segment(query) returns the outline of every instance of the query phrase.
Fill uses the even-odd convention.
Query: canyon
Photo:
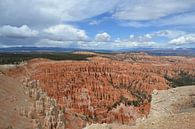
[[[88,125],[98,123],[100,124],[105,123],[109,124],[113,123],[129,125],[135,125],[137,120],[141,118],[147,118],[151,110],[152,93],[156,90],[166,90],[174,87],[186,85],[195,85],[195,58],[191,57],[169,56],[152,56],[145,53],[127,53],[105,54],[98,54],[92,53],[94,57],[89,57],[87,61],[73,61],[69,60],[65,61],[57,61],[46,59],[33,59],[14,67],[1,71],[3,75],[8,76],[20,81],[25,93],[31,100],[33,104],[26,109],[22,109],[23,113],[21,115],[35,120],[35,124],[36,128],[42,128],[61,129],[65,128],[74,129],[82,129]]]

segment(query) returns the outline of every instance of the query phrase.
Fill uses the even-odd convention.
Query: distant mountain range
[[[86,49],[72,48],[68,48],[50,47],[11,47],[7,48],[0,48],[0,51],[1,53],[6,52],[66,52],[83,51],[97,52],[104,53],[108,53],[125,52],[145,52],[152,55],[167,56],[195,56],[195,48],[183,48],[171,49],[167,49],[147,48],[133,48],[129,49],[111,50],[104,50]]]
[[[100,52],[113,52],[110,50],[96,50],[88,49],[72,48],[68,48],[52,47],[10,47],[6,48],[0,48],[0,52],[68,52],[81,51],[85,51]]]

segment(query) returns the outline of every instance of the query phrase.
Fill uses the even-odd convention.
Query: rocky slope
[[[9,77],[5,76],[1,74],[0,77],[0,129],[13,129],[11,128],[18,129],[30,129],[33,127],[32,120],[21,116],[20,114],[19,116],[20,108],[21,107],[26,107],[30,106],[29,98],[25,95],[22,88],[22,84],[18,81]]]
[[[94,124],[87,127],[84,129],[119,129],[117,128],[124,129],[194,129],[195,125],[194,121],[195,119],[195,86],[188,86],[186,87],[181,87],[168,90],[160,91],[155,90],[153,93],[152,97],[151,108],[150,112],[147,118],[138,119],[135,126],[131,126],[116,124]]]

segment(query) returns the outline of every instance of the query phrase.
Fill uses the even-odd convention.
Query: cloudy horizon
[[[26,47],[30,46],[41,47],[51,47],[74,48],[97,49],[118,49],[140,47],[163,48],[195,48],[195,0],[149,0],[151,1],[143,0],[106,0],[68,0],[64,1],[60,0],[27,0],[29,1],[21,0],[0,0],[0,48],[22,46]]]

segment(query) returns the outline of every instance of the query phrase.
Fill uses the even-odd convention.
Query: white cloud
[[[133,27],[137,28],[146,27],[170,27],[174,26],[181,27],[183,26],[185,28],[191,26],[191,27],[195,27],[194,22],[195,24],[195,13],[193,12],[191,13],[186,13],[170,16],[172,17],[168,17],[154,20],[144,21],[145,22],[141,21],[125,21],[120,23],[121,26],[128,27]]]
[[[168,47],[168,44],[165,42],[161,44],[157,43],[159,42],[154,40],[155,39],[161,38],[163,37],[167,39],[164,41],[170,42],[170,44],[178,45],[179,44],[189,43],[193,41],[193,38],[191,38],[195,35],[189,35],[185,32],[184,31],[172,30],[161,30],[156,32],[148,33],[140,35],[135,35],[131,34],[128,39],[122,39],[124,40],[119,39],[115,40],[113,45],[113,49],[114,47],[123,48],[141,47],[152,47],[156,48],[163,47]],[[185,42],[184,40],[185,38]],[[182,37],[184,38],[181,38]]]
[[[177,29],[183,25],[184,29],[193,31],[191,27],[195,27],[195,11],[194,13],[195,0],[122,0],[63,0],[16,0],[0,0],[0,27],[0,40],[9,44],[13,42],[13,44],[23,44],[27,42],[33,46],[35,41],[40,40],[38,45],[63,46],[70,46],[96,48],[100,48],[140,46],[146,46],[155,45],[161,39],[167,43],[170,42],[173,44],[188,44],[185,42],[192,42],[193,37],[182,31],[172,30],[170,29]],[[105,32],[97,34],[94,39],[93,37],[89,38],[86,31],[78,27],[69,24],[75,24],[79,25],[83,24],[96,25],[101,23],[100,27],[104,27],[109,22],[113,22],[110,27],[113,28],[116,22],[124,26],[139,27],[155,27],[153,30],[165,28],[170,30],[165,30],[139,35],[131,35],[126,39],[119,39],[115,41],[111,41],[114,37]],[[20,40],[10,39],[10,38],[29,38],[24,40]],[[94,31],[102,31],[96,26]],[[147,31],[151,31],[151,29],[143,28]],[[32,39],[27,37],[37,37]],[[107,27],[103,29],[111,29]],[[121,34],[122,37],[126,35]],[[7,38],[2,37],[4,36],[9,37]],[[117,27],[113,31],[116,29],[121,28]],[[89,34],[91,29],[89,28]],[[42,31],[36,31],[38,30],[44,30]],[[141,28],[139,32],[141,32]]]
[[[110,41],[111,37],[108,33],[104,32],[102,33],[96,34],[95,39],[95,41],[100,42],[106,42]]]
[[[93,49],[103,49],[114,50],[128,48],[146,47],[158,47],[158,44],[155,42],[151,41],[145,42],[131,41],[124,39],[126,40],[122,40],[118,39],[117,40],[108,42],[100,42],[94,41],[82,43],[83,44],[82,46],[86,45],[85,46],[84,48]]]
[[[191,12],[193,13],[186,13],[178,15],[173,16],[168,18],[162,19],[158,21],[157,21],[153,23],[159,23],[158,27],[159,26],[174,26],[172,25],[177,26],[194,26],[195,20],[195,12]]]
[[[36,37],[39,33],[38,31],[34,30],[33,30],[26,25],[20,26],[22,27],[18,27],[7,25],[3,25],[5,26],[0,27],[0,35],[3,36],[14,38],[23,38]]]
[[[48,39],[42,39],[36,43],[34,44],[38,47],[63,47],[64,46],[65,48],[66,44],[65,46],[63,41],[56,41]]]
[[[90,19],[89,21],[89,25],[98,25],[102,23],[103,22],[107,21],[111,19],[110,17],[105,16],[100,19],[97,19],[93,20],[95,19]]]
[[[97,16],[106,13],[108,13],[118,20],[129,22],[121,24],[125,26],[141,27],[156,26],[179,25],[185,25],[194,24],[195,20],[194,13],[187,13],[193,11],[195,4],[195,0],[135,0],[101,0],[48,0],[4,0],[0,0],[0,25],[4,25],[6,24],[14,26],[19,26],[26,24],[30,26],[32,25],[37,27],[49,26],[63,23],[69,21],[79,21]],[[93,25],[98,24],[103,19],[101,18],[97,21],[93,21],[89,23]],[[146,22],[144,21],[149,20]],[[143,21],[145,22],[138,22]]]
[[[42,39],[34,44],[36,45],[34,46],[41,47],[60,47],[64,48],[66,47],[70,47],[74,44],[73,43],[72,41],[59,41],[48,39]]]
[[[41,0],[41,2],[37,2],[40,4],[38,5],[41,10],[42,13],[45,13],[53,16],[57,16],[64,20],[65,21],[76,21],[92,17],[104,13],[113,9],[115,5],[120,1],[118,0],[106,0],[108,1],[101,0],[95,1],[97,0],[75,0],[77,1],[71,0],[62,1],[60,0],[50,0],[44,1],[46,0]]]
[[[160,31],[149,33],[144,34],[140,35],[130,35],[129,37],[129,41],[136,42],[147,42],[151,41],[155,38],[166,37],[164,38],[171,39],[176,38],[180,36],[182,36],[186,34],[187,33],[183,31],[173,30],[162,30]]]
[[[43,31],[46,33],[50,33],[50,35],[47,35],[47,37],[38,41],[35,45],[38,47],[65,47],[76,48],[93,49],[103,49],[108,48],[112,45],[107,43],[111,41],[110,40],[111,36],[107,33],[106,32],[99,34],[97,34],[95,39],[91,40],[82,40],[77,36],[81,34],[80,33],[78,34],[76,32],[78,31],[72,31],[74,32],[73,34],[71,30],[76,28],[73,29],[71,26],[71,29],[69,27],[70,27],[68,24],[68,26],[69,29],[65,30],[70,32],[64,32],[64,26],[60,26],[51,27]],[[69,35],[64,35],[64,34],[68,34]],[[81,35],[83,35],[82,33]],[[85,35],[84,37],[86,37]]]
[[[97,25],[101,23],[103,21],[101,20],[93,20],[89,22],[89,25]]]
[[[129,35],[129,37],[125,39],[122,39],[118,38],[115,40],[114,41],[110,40],[110,38],[111,36],[105,32],[103,33],[97,34],[94,40],[88,40],[84,41],[78,40],[73,41],[67,40],[68,41],[62,40],[58,40],[46,39],[41,39],[38,43],[37,41],[36,46],[43,47],[65,47],[76,48],[95,49],[114,49],[133,48],[137,48],[142,47],[140,48],[146,47],[159,48],[163,48],[174,47],[180,45],[192,44],[195,43],[195,34],[189,34],[185,32],[181,31],[169,30],[163,30],[161,31],[154,32],[152,33],[148,33],[141,35]],[[153,39],[158,38],[162,38],[160,37],[165,37],[166,39],[164,43],[159,43],[159,42]]]
[[[147,42],[151,40],[152,38],[150,34],[144,34],[146,35],[141,35],[137,36],[133,35],[130,35],[128,41],[135,42]]]
[[[195,44],[195,34],[186,34],[188,35],[181,36],[177,38],[173,39],[169,41],[170,44],[177,45],[190,44]]]
[[[144,34],[146,35],[130,35],[128,39],[122,39],[118,38],[113,42],[112,47],[113,48],[126,48],[141,47],[158,47],[158,43],[155,42],[151,40],[153,38],[148,34]]]
[[[70,40],[72,41],[77,40],[87,40],[88,38],[87,34],[86,34],[85,30],[82,30],[75,27],[71,25],[68,25],[61,24],[53,26],[52,26],[46,29],[44,29],[44,33],[46,33],[47,38],[54,40],[61,41],[69,41],[67,40],[71,41]]]
[[[99,42],[92,40],[94,41],[57,41],[49,39],[42,39],[34,44],[36,45],[34,46],[41,47],[54,47],[69,48],[75,48],[90,49],[110,49],[111,45],[111,44],[106,43],[108,42]]]
[[[114,18],[122,20],[129,20],[133,21],[132,25],[140,26],[141,24],[134,21],[150,20],[158,19],[169,15],[181,13],[186,12],[193,9],[195,5],[195,1],[193,0],[148,0],[135,0],[137,1],[129,0],[71,0],[63,0],[65,1],[59,0],[27,0],[29,1],[23,0],[0,0],[0,24],[2,25],[6,24],[13,25],[19,25],[23,24],[40,26],[38,25],[50,25],[63,23],[65,21],[79,21],[97,16],[101,14],[108,13],[112,13]],[[98,24],[95,21],[90,24]],[[188,19],[186,22],[190,22]]]
[[[136,21],[126,21],[119,24],[120,25],[126,27],[133,27],[138,28],[142,27],[146,27],[150,26],[146,23],[144,23]]]
[[[115,13],[114,12],[113,17],[118,18],[116,19],[127,20],[139,21],[150,20],[159,19],[159,18],[167,16],[173,14],[177,14],[177,13],[189,11],[189,10],[194,8],[195,1],[193,0],[189,0],[185,1],[181,0],[149,0],[151,1],[145,0],[139,0],[135,1],[129,0],[123,0],[123,2],[117,6]]]
[[[179,31],[173,30],[175,31],[171,30],[161,30],[163,31],[159,31],[152,34],[153,36],[160,37],[174,38],[175,38],[186,34],[187,33],[183,31]]]
[[[5,45],[0,42],[0,48],[5,48],[7,46]]]
[[[130,48],[145,47],[154,47],[152,48],[157,47],[158,47],[158,43],[151,41],[141,41],[143,42],[138,41],[124,40],[118,40],[113,43],[111,48],[115,48],[113,49],[120,48]]]
[[[99,15],[110,11],[115,7],[120,0],[67,0],[16,0],[1,0],[0,3],[0,24],[6,24],[17,25],[23,23],[21,24],[36,25],[43,25],[47,24],[50,25],[57,24],[61,23],[65,21],[79,21]]]

